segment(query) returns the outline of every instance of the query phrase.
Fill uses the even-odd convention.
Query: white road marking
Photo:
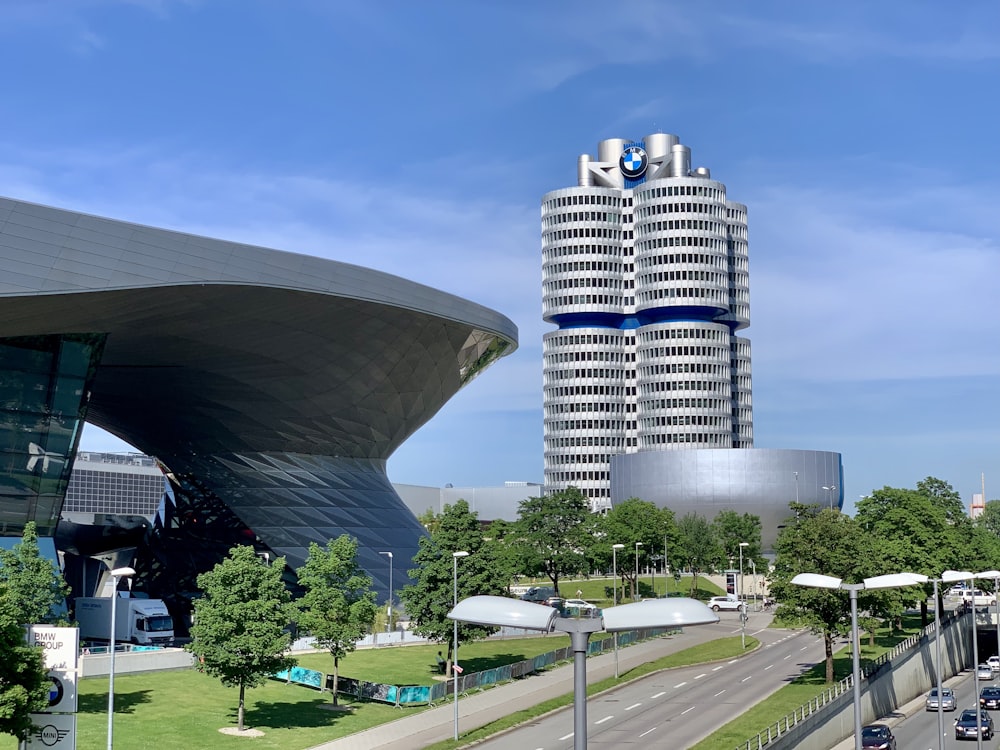
[[[771,669],[774,665],[767,665],[769,666],[765,667],[764,671]]]
[[[724,668],[721,665],[719,666],[714,667],[712,671],[718,671]]]
[[[748,681],[753,676],[748,676],[739,681],[742,683]]]
[[[721,695],[726,691],[724,690],[722,690],[715,694],[713,697],[717,697]]]
[[[681,715],[683,715],[693,710],[695,710],[696,706],[692,706],[681,713]]]
[[[559,738],[560,741],[564,741],[569,739],[573,737],[575,735],[572,733],[571,733]]]
[[[595,722],[595,725],[599,725],[614,718],[613,715],[609,715]]]
[[[674,686],[675,689],[679,688],[687,684],[686,680],[685,682],[682,682]]]
[[[632,705],[624,709],[625,711],[629,711],[633,709],[641,706],[643,704],[640,702]]]
[[[782,658],[786,660],[790,658],[791,655],[789,654]]]
[[[707,673],[702,673],[693,678],[696,680],[703,678],[703,677],[707,676]]]
[[[804,647],[800,648],[800,651],[807,650],[808,646],[802,646]]]
[[[639,735],[640,738],[645,736],[650,733],[654,731],[658,727],[653,727],[653,728]]]
[[[664,695],[665,695],[665,692],[660,692],[651,696],[651,699],[655,699]]]

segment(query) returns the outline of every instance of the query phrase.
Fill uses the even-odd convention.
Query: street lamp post
[[[639,598],[639,547],[643,546],[643,542],[635,542],[635,586],[633,594],[633,600],[638,602]]]
[[[453,620],[488,626],[510,626],[533,630],[563,632],[569,634],[574,655],[574,719],[573,744],[574,750],[587,750],[587,705],[586,656],[588,640],[591,634],[602,630],[613,633],[650,627],[672,627],[717,623],[720,618],[701,602],[686,598],[669,598],[640,603],[632,603],[605,609],[600,616],[580,619],[561,617],[556,609],[537,606],[529,602],[502,597],[480,595],[462,600],[447,616]]]
[[[625,544],[612,544],[613,560],[613,577],[614,589],[613,602],[616,607],[618,603],[618,596],[617,598],[618,589],[617,584],[618,580],[616,554],[619,549],[624,549]],[[613,636],[614,644],[615,666],[615,679],[618,679],[619,675],[618,648],[618,644],[617,631]]]
[[[747,608],[744,596],[743,555],[743,548],[749,546],[749,542],[739,542],[739,580],[737,600],[743,603],[740,605],[741,621],[741,647],[745,650],[745,629],[747,618]]]
[[[795,484],[795,494],[796,504],[800,503],[799,502],[799,488],[798,479],[799,473],[797,472],[793,472],[794,476]]]
[[[394,592],[393,587],[393,552],[389,551],[379,552],[380,555],[387,556],[389,561],[389,570],[390,574],[389,581],[389,592],[387,608],[387,622],[386,629],[387,633],[391,632],[393,607],[393,596]]]
[[[458,620],[455,620],[453,630],[453,643],[452,676],[454,683],[453,693],[454,699],[454,740],[457,741],[459,733],[458,720],[459,715],[458,710],[458,673],[457,669],[458,665]],[[457,551],[453,553],[453,605],[457,606],[457,563],[458,559],[469,555],[469,551]]]
[[[837,485],[832,485],[828,486],[823,486],[822,489],[828,492],[829,505],[831,510],[833,509],[833,492],[837,489]]]
[[[813,573],[801,573],[791,579],[791,584],[817,588],[845,590],[849,592],[851,611],[853,700],[854,708],[854,728],[855,750],[862,750],[861,725],[862,727],[860,677],[859,636],[857,605],[858,592],[862,590],[902,587],[924,583],[929,580],[927,576],[910,573],[899,573],[883,575],[865,579],[860,584],[846,584],[839,578]]]
[[[116,604],[118,596],[118,586],[121,578],[127,578],[135,575],[135,570],[129,566],[111,570],[113,586],[111,607],[110,642],[109,689],[108,706],[107,749],[112,750],[113,746],[114,687],[115,663],[115,654]]]

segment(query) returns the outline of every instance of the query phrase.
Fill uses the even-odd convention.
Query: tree
[[[11,602],[14,606],[19,625],[39,624],[53,624],[63,620],[57,611],[64,603],[69,589],[55,563],[40,554],[35,522],[29,520],[23,529],[21,541],[8,550],[0,549],[0,584],[5,585]]]
[[[318,644],[329,651],[334,660],[334,677],[332,695],[333,705],[337,705],[337,695],[340,659],[355,650],[357,641],[369,631],[377,612],[376,595],[371,588],[373,579],[362,571],[357,562],[357,541],[346,534],[334,539],[329,540],[325,548],[311,542],[306,563],[297,570],[298,580],[306,592],[297,604],[300,625],[311,634]]]
[[[0,733],[13,735],[20,740],[25,739],[32,726],[30,714],[45,711],[48,707],[50,681],[45,667],[42,650],[27,643],[22,622],[23,610],[9,589],[0,583]]]
[[[591,517],[588,499],[575,487],[538,497],[528,498],[520,502],[515,531],[519,543],[526,547],[528,555],[535,563],[533,569],[542,571],[552,582],[554,590],[559,594],[559,577],[585,572],[588,564],[583,550],[588,540],[589,521]]]
[[[596,563],[604,567],[610,567],[613,559],[612,544],[625,545],[618,555],[619,573],[623,584],[629,584],[634,599],[639,597],[636,568],[643,565],[667,543],[669,558],[673,560],[679,548],[679,539],[672,511],[658,507],[653,503],[636,498],[629,498],[613,507],[606,515],[595,520],[594,540],[591,553]],[[638,567],[635,559],[637,549]]]
[[[244,729],[245,689],[259,686],[275,673],[293,667],[295,662],[287,654],[290,647],[290,636],[285,630],[290,621],[289,595],[282,580],[285,557],[276,558],[270,566],[260,559],[252,547],[242,544],[231,549],[228,557],[209,571],[198,576],[197,585],[204,595],[194,602],[194,624],[191,629],[192,641],[186,648],[199,657],[207,674],[218,678],[226,687],[239,687],[238,730]]]
[[[500,560],[498,545],[487,543],[476,513],[472,512],[464,498],[451,505],[446,505],[436,532],[419,540],[419,549],[413,560],[416,567],[407,571],[414,583],[403,588],[400,596],[414,624],[413,631],[441,644],[447,644],[447,673],[451,673],[453,621],[446,618],[453,605],[454,552],[464,551],[470,554],[457,562],[458,599],[480,594],[502,595],[506,592],[505,568]],[[483,638],[497,629],[459,622],[459,637],[463,642]]]
[[[1000,500],[993,499],[985,503],[984,511],[977,520],[977,524],[983,527],[995,536],[1000,537]]]
[[[812,588],[791,584],[791,580],[797,573],[820,573],[840,578],[849,583],[859,582],[872,573],[871,554],[873,549],[870,537],[852,518],[837,511],[792,502],[793,516],[779,533],[776,543],[776,558],[772,576],[771,591],[781,602],[780,611],[796,616],[824,638],[827,682],[833,682],[833,642],[835,636],[850,634],[851,624],[849,596],[845,590]]]
[[[680,541],[680,546],[685,565],[689,568],[692,574],[691,591],[692,596],[696,593],[698,586],[698,577],[700,573],[713,570],[723,561],[723,552],[716,539],[713,528],[704,517],[690,512],[684,516],[679,523]]]

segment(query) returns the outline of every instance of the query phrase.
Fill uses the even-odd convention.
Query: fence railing
[[[849,675],[830,687],[824,689],[822,693],[777,721],[769,725],[755,736],[737,746],[735,750],[761,750],[807,718],[829,706],[833,701],[846,692],[853,689],[853,675]],[[935,630],[935,624],[931,623],[915,634],[897,644],[890,650],[876,658],[864,661],[860,665],[861,680],[865,681],[874,677],[891,663],[894,658],[917,646]],[[954,614],[945,613],[941,621],[941,626],[947,626],[955,618]]]

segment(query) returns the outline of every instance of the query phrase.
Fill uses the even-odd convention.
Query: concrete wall
[[[138,672],[191,668],[195,662],[195,657],[190,653],[178,648],[172,648],[153,651],[119,652],[115,654],[115,675]],[[80,657],[81,678],[109,675],[110,666],[110,654],[84,655]]]
[[[866,682],[862,680],[862,711],[861,724],[865,725],[889,714],[900,706],[930,690],[936,683],[936,650],[934,634],[922,638],[919,646],[897,657]],[[849,690],[821,710],[801,721],[787,732],[766,745],[769,750],[827,750],[854,733],[853,690]],[[972,647],[970,625],[967,616],[947,620],[942,629],[941,654],[941,677],[943,681],[958,673],[971,661]]]

